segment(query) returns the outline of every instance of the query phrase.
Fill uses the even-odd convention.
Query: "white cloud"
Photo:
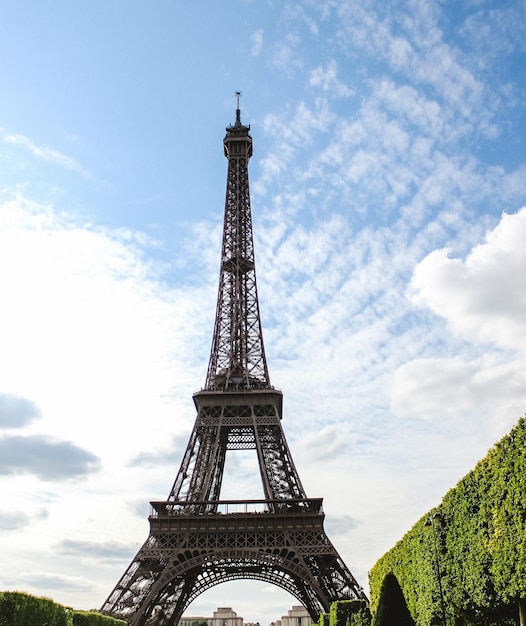
[[[312,458],[324,460],[328,463],[336,460],[339,456],[345,452],[349,452],[352,446],[352,442],[341,429],[341,424],[337,425],[327,425],[316,431],[308,434],[302,439],[302,445],[305,446],[305,452]]]
[[[413,57],[414,51],[409,41],[401,37],[393,37],[389,44],[389,56],[394,67],[398,69],[402,69],[408,66],[411,58]]]
[[[324,67],[322,66],[318,67],[311,71],[309,79],[309,85],[314,88],[318,88],[329,96],[339,98],[353,96],[353,91],[341,81],[337,77],[338,70],[336,61],[333,59]]]
[[[416,268],[412,282],[413,300],[416,304],[427,306],[437,314],[447,319],[451,329],[471,341],[489,343],[499,347],[526,352],[526,268],[526,207],[512,216],[505,213],[496,228],[487,234],[486,242],[475,247],[465,260],[449,257],[447,249],[437,250],[428,255]]]
[[[385,78],[378,83],[374,85],[372,96],[373,100],[377,100],[380,105],[384,107],[390,112],[402,117],[418,128],[419,134],[432,137],[436,141],[442,141],[445,122],[440,104],[434,99],[429,98],[412,86],[408,85],[397,85],[393,80]]]
[[[184,287],[173,289],[164,281],[163,268],[147,258],[150,242],[147,237],[129,230],[96,227],[71,214],[57,214],[53,208],[19,197],[0,204],[0,290],[4,298],[0,314],[0,391],[6,413],[2,418],[4,427],[18,426],[16,434],[9,430],[0,440],[0,483],[13,511],[25,511],[18,521],[0,513],[0,524],[7,528],[19,525],[9,549],[16,553],[20,569],[28,570],[14,581],[4,572],[1,588],[24,588],[39,594],[45,592],[56,599],[85,609],[101,603],[123,568],[123,564],[83,563],[86,580],[69,575],[78,568],[78,563],[68,570],[68,554],[62,554],[60,567],[52,557],[54,545],[67,536],[69,549],[93,538],[93,522],[103,551],[115,537],[134,546],[143,533],[148,499],[166,497],[173,475],[164,476],[157,466],[135,468],[127,464],[139,455],[168,446],[172,437],[188,432],[195,416],[190,395],[204,378],[203,358],[194,356],[210,314],[201,307],[208,286],[188,292]],[[143,500],[143,516],[134,520],[127,503]],[[37,560],[49,575],[30,571]],[[178,458],[172,458],[171,471],[175,475]],[[38,515],[44,505],[49,518]],[[77,506],[79,496],[85,504]]]
[[[447,327],[456,339],[456,353],[425,358],[410,359],[394,372],[391,387],[391,409],[397,416],[428,420],[463,437],[472,432],[474,438],[485,440],[501,437],[513,418],[518,418],[526,410],[525,379],[526,335],[526,290],[524,241],[526,236],[526,208],[512,215],[504,214],[495,228],[487,233],[485,242],[474,246],[465,259],[449,257],[447,249],[436,250],[425,257],[415,268],[409,292],[412,302],[420,307],[426,307],[447,321]]]
[[[474,429],[480,429],[482,424],[505,421],[511,416],[520,416],[526,409],[526,398],[524,392],[525,380],[520,362],[495,355],[488,354],[482,357],[470,361],[461,357],[417,359],[403,365],[393,374],[391,393],[391,408],[396,415],[434,421],[445,426],[456,422],[455,430],[463,432],[466,436]]]

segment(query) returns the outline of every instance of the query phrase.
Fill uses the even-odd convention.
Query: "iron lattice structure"
[[[197,417],[175,482],[166,501],[152,502],[149,536],[102,607],[103,612],[127,620],[130,626],[174,626],[191,602],[208,588],[223,582],[239,579],[255,579],[277,585],[295,596],[309,612],[315,622],[337,599],[368,599],[326,535],[323,526],[322,499],[307,499],[281,427],[282,393],[271,386],[264,350],[256,283],[248,173],[248,162],[252,154],[251,128],[240,123],[239,99],[235,124],[226,129],[224,149],[228,164],[223,240],[217,307],[211,354],[204,388],[193,396]],[[220,500],[220,494],[226,455],[228,450],[256,450],[264,495],[262,500]]]

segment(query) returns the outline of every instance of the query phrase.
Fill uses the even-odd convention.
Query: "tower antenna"
[[[241,93],[240,91],[236,91],[237,108],[236,109],[236,126],[240,126],[241,124],[240,111],[240,99]]]

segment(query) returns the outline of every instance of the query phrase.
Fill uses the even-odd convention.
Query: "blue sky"
[[[226,176],[222,144],[225,127],[235,120],[235,92],[241,90],[242,122],[250,124],[255,146],[250,171],[260,302],[271,381],[285,392],[284,430],[309,497],[324,496],[327,533],[365,589],[370,567],[506,433],[525,412],[526,294],[526,161],[525,157],[526,9],[525,1],[405,2],[345,1],[156,3],[111,1],[33,3],[22,0],[0,5],[0,407],[0,553],[0,589],[24,589],[83,609],[100,606],[147,535],[148,501],[167,497],[195,417],[191,394],[204,383],[213,326]],[[217,586],[196,599],[189,612],[207,615],[221,605],[231,606],[247,620],[268,624],[297,602],[279,590],[249,582]],[[229,458],[224,497],[250,497],[258,487],[252,455]]]

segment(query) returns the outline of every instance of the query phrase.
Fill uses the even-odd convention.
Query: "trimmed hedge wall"
[[[412,617],[419,626],[430,626],[434,624],[475,624],[481,626],[518,623],[520,615],[521,624],[526,625],[526,418],[521,418],[513,430],[490,450],[485,458],[452,489],[446,494],[439,507],[420,519],[414,526],[392,549],[379,559],[369,573],[372,613],[376,613],[382,584],[388,573],[396,576]]]
[[[50,599],[37,597],[21,592],[0,592],[0,626],[126,626],[126,622],[109,617],[96,612],[77,611],[54,602]]]

